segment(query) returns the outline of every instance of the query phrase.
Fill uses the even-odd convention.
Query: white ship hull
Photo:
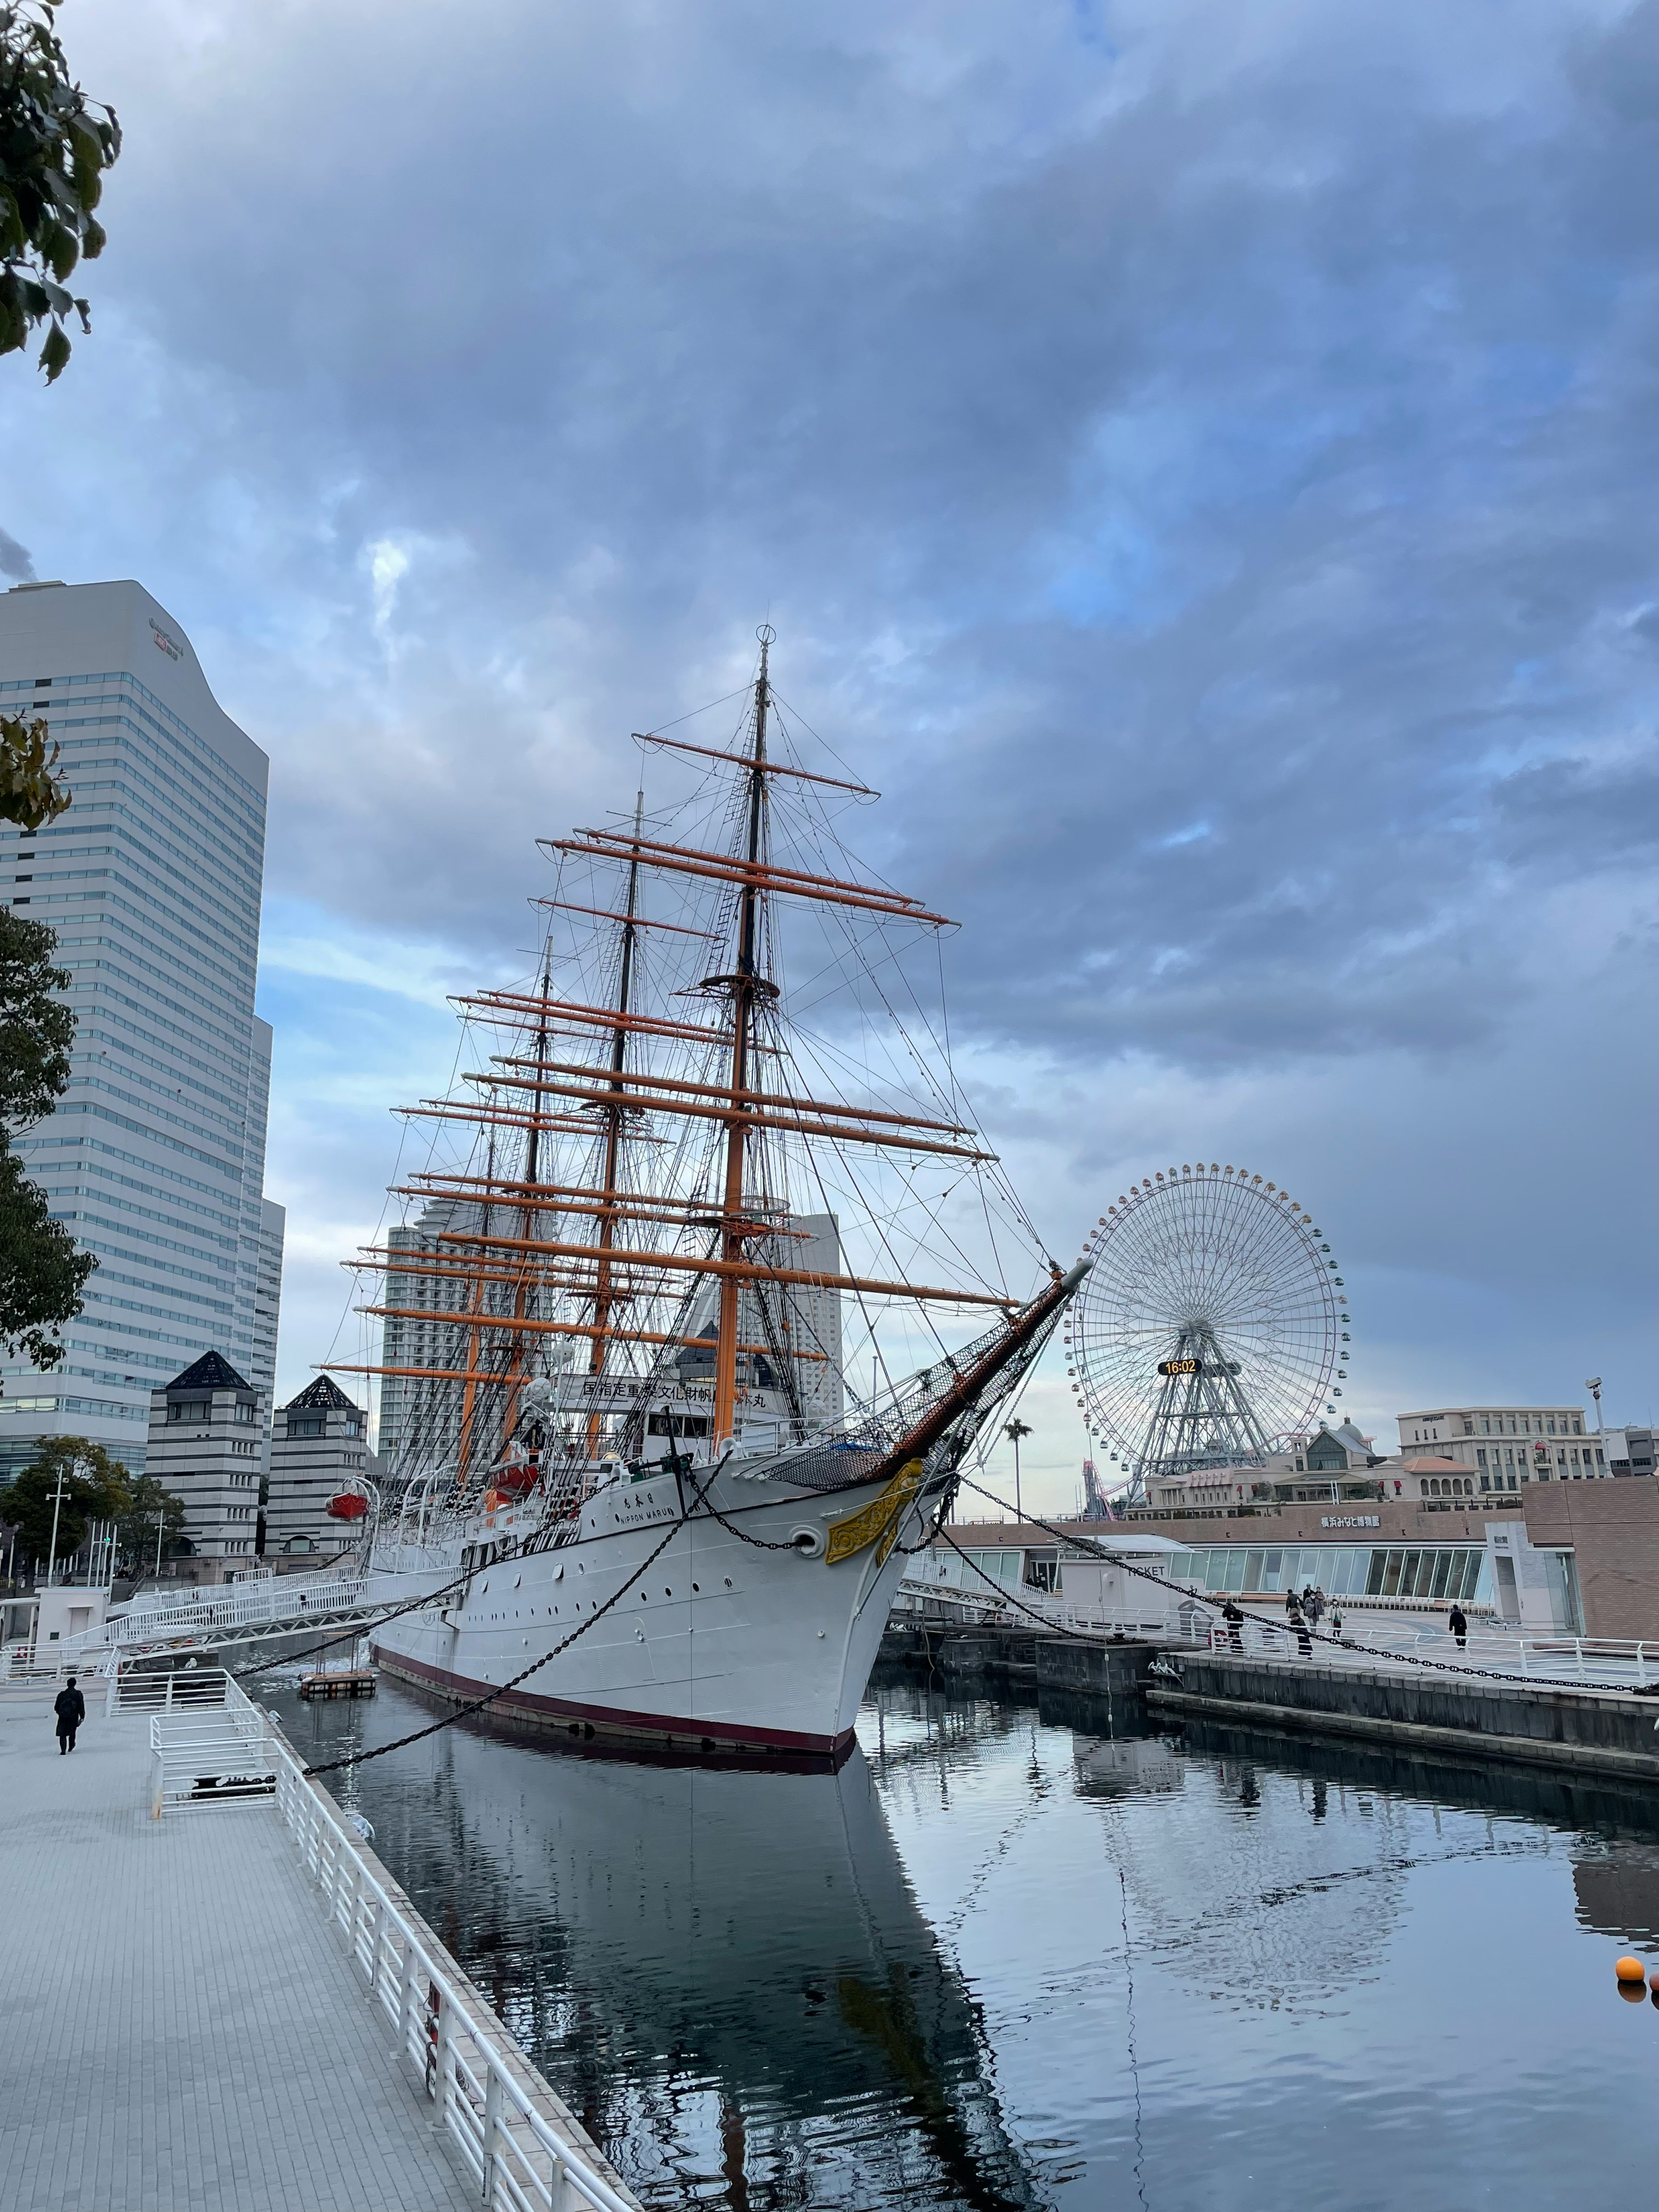
[[[533,1510],[506,1509],[463,1525],[442,1543],[379,1547],[376,1574],[461,1572],[480,1543],[506,1546],[511,1553],[477,1569],[465,1589],[383,1624],[374,1632],[374,1656],[390,1672],[458,1701],[484,1696],[534,1668],[492,1705],[495,1714],[585,1737],[603,1735],[695,1755],[738,1753],[834,1765],[851,1749],[854,1723],[908,1553],[932,1524],[915,1507],[905,1511],[890,1548],[878,1530],[863,1547],[832,1564],[825,1557],[830,1529],[883,1496],[879,1481],[823,1492],[698,1468],[694,1486],[666,1473],[608,1484],[586,1502],[571,1539],[548,1549],[518,1550],[535,1527]],[[565,1650],[555,1649],[590,1619],[593,1621]],[[661,1546],[647,1572],[617,1595]]]

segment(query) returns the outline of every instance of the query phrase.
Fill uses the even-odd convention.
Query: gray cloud
[[[142,573],[185,621],[228,703],[274,752],[273,890],[348,925],[437,941],[460,962],[513,963],[532,927],[515,894],[540,887],[528,840],[632,796],[630,729],[667,720],[742,681],[762,615],[778,626],[783,693],[888,795],[848,828],[872,862],[968,925],[949,952],[963,1036],[1103,1091],[1150,1061],[1221,1110],[1228,1081],[1465,1068],[1442,1114],[1479,1121],[1485,1079],[1571,1008],[1625,1008],[1651,987],[1658,589],[1648,492],[1659,461],[1657,9],[1516,6],[1492,19],[1370,0],[1329,20],[1287,5],[841,10],[501,6],[467,22],[434,5],[206,14],[185,58],[143,9],[87,0],[76,63],[132,125],[111,196],[95,331],[50,404],[17,379],[1,389],[18,514],[58,574]],[[1494,1187],[1545,1133],[1506,1111]],[[1584,1151],[1615,1141],[1577,1087]]]
[[[32,558],[27,549],[0,527],[0,573],[18,581],[34,580],[34,571]]]

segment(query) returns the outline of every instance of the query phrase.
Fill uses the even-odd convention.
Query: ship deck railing
[[[158,1818],[189,1807],[193,1817],[210,1817],[211,1807],[270,1797],[330,1918],[403,2054],[436,2108],[435,2118],[477,2186],[481,2207],[507,2212],[638,2212],[637,2203],[609,2182],[561,2132],[556,2100],[441,1948],[371,1860],[347,1815],[309,1778],[270,1715],[254,1704],[227,1671],[216,1668],[163,1676],[124,1674],[112,1679],[112,1710],[142,1710],[185,1681],[190,1685],[178,1705],[150,1712],[150,1735],[155,1776],[151,1811]]]

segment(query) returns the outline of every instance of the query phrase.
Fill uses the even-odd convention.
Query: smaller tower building
[[[255,1553],[264,1449],[264,1419],[260,1395],[221,1352],[210,1350],[151,1395],[145,1471],[183,1500],[186,1511],[185,1537],[201,1566],[201,1579],[216,1580],[237,1571],[239,1561],[251,1565]]]
[[[275,1562],[284,1555],[333,1553],[350,1547],[362,1534],[362,1522],[331,1518],[326,1510],[330,1500],[348,1484],[379,1480],[381,1462],[367,1447],[367,1414],[328,1376],[321,1375],[273,1416],[265,1548]]]

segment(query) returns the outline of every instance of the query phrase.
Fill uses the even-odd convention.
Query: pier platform
[[[480,2184],[438,2120],[429,2089],[402,2051],[337,1924],[271,1797],[152,1814],[151,1733],[143,1713],[104,1713],[100,1686],[87,1684],[88,1716],[72,1753],[59,1755],[52,1715],[52,1685],[0,1704],[0,1898],[5,2006],[0,2018],[0,2203],[53,2212],[458,2212],[480,2205]],[[631,2204],[617,2185],[568,2202]],[[509,2061],[531,2085],[540,2082],[515,2051]]]

